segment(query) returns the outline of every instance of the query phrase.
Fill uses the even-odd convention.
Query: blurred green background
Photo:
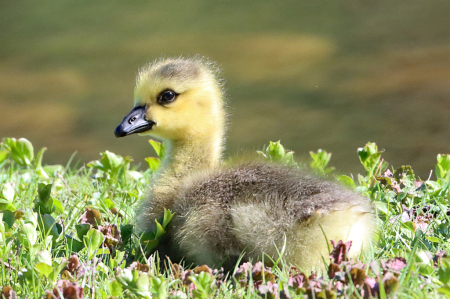
[[[145,138],[136,136],[120,139],[114,137],[113,131],[133,105],[133,89],[138,68],[158,57],[204,55],[220,64],[227,82],[226,87],[230,116],[227,149],[228,156],[260,148],[270,140],[278,140],[301,157],[307,157],[309,151],[321,148],[333,153],[331,164],[337,167],[339,173],[362,173],[355,150],[371,140],[387,151],[383,157],[396,167],[409,163],[425,180],[434,166],[436,154],[450,152],[450,0],[404,1],[400,0],[286,1],[190,1],[0,1],[0,137],[26,137],[37,147],[49,147],[43,162],[65,164],[74,151],[78,151],[76,158],[86,162],[99,157],[99,152],[109,150],[122,155],[130,155],[139,163],[153,153]]]

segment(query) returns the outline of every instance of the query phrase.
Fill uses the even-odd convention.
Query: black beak
[[[150,130],[155,123],[154,121],[148,120],[146,118],[146,109],[143,105],[138,107],[136,107],[126,116],[124,118],[120,125],[116,128],[114,133],[116,137],[122,137],[136,133],[141,133]]]

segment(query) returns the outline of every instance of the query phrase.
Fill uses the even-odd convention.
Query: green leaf
[[[115,203],[109,198],[105,198],[103,199],[102,200],[103,204],[107,207],[106,208],[110,209],[115,207]]]
[[[155,239],[150,239],[152,240],[141,241],[141,242],[146,253],[147,254],[152,253],[157,247],[159,243],[159,240]]]
[[[295,163],[293,154],[295,153],[292,151],[290,151],[286,153],[284,157],[283,157],[281,161],[284,163],[290,165],[288,164],[293,164]]]
[[[388,215],[389,211],[389,207],[387,203],[383,202],[376,201],[375,203],[374,201],[374,204],[377,209],[378,210],[382,212],[383,214]]]
[[[106,152],[102,153],[102,157],[101,161],[105,168],[114,171],[121,167],[124,161],[122,157],[111,152],[107,151],[104,151]]]
[[[438,164],[436,164],[435,169],[436,176],[438,179],[442,179],[445,178],[446,174],[446,172],[443,168],[442,165]]]
[[[45,170],[43,169],[42,164],[43,153],[47,150],[46,149],[44,146],[38,153],[36,157],[35,166],[36,172],[40,175],[45,178],[47,178],[49,177]]]
[[[42,171],[43,171],[49,176],[54,177],[56,176],[56,172],[62,173],[64,171],[64,167],[61,165],[46,165],[42,167]]]
[[[7,229],[9,229],[7,226],[6,230],[3,222],[3,213],[0,213],[0,234],[4,234],[5,233]],[[0,238],[0,242],[1,244],[3,240],[1,239],[3,238]]]
[[[123,244],[125,245],[130,241],[133,231],[133,225],[129,224],[125,225],[121,225],[120,228],[122,240]]]
[[[196,287],[196,290],[194,290],[194,297],[199,298],[209,298],[211,294],[211,285],[213,278],[209,273],[205,272],[200,272],[197,277],[193,276],[189,276],[189,279],[193,282]]]
[[[83,240],[84,237],[91,228],[91,225],[87,223],[83,224],[79,224],[75,225],[76,231],[77,231],[77,235],[80,240]]]
[[[160,238],[166,233],[164,229],[159,222],[155,220],[156,224],[155,227],[156,235],[155,233],[155,238],[159,239]]]
[[[364,148],[358,148],[358,153],[360,160],[367,172],[367,176],[371,176],[376,175],[375,171],[379,169],[378,173],[384,171],[385,167],[387,167],[387,164],[385,163],[381,165],[383,167],[378,167],[380,163],[381,155],[383,151],[378,151],[378,148],[376,144],[370,142],[366,144]]]
[[[7,158],[8,154],[9,153],[5,150],[0,150],[0,163],[1,163]]]
[[[411,166],[409,165],[403,165],[394,171],[393,175],[396,180],[398,181],[402,181],[406,180],[413,181],[415,177]]]
[[[157,295],[154,297],[161,298],[167,298],[167,280],[163,275],[159,275],[157,276],[152,276],[151,279],[151,290],[154,295]]]
[[[354,188],[356,187],[355,183],[351,177],[344,175],[339,175],[337,178],[337,179],[341,184],[350,188]]]
[[[34,150],[32,144],[26,138],[20,138],[18,141],[14,138],[5,138],[2,144],[3,144],[4,148],[8,151],[9,156],[17,163],[22,166],[29,166],[34,158]]]
[[[132,283],[133,279],[133,275],[131,270],[127,268],[124,269],[120,270],[119,271],[116,275],[116,279],[121,285],[128,286]]]
[[[288,165],[297,165],[294,160],[293,155],[294,151],[286,151],[282,144],[281,146],[280,141],[274,142],[270,141],[268,147],[267,147],[262,151],[257,151],[258,154],[268,160],[272,162],[281,162]]]
[[[101,247],[103,248],[99,248],[96,252],[97,257],[99,255],[106,255],[111,253],[108,247]]]
[[[53,205],[55,209],[58,213],[62,214],[64,213],[64,209],[62,204],[59,200],[55,199],[53,199]]]
[[[448,298],[450,297],[450,286],[445,286],[437,289],[439,293],[446,295],[447,299]]]
[[[418,263],[430,264],[433,260],[430,253],[426,251],[422,250],[418,250],[415,255],[415,261]]]
[[[83,242],[79,241],[68,235],[66,235],[66,240],[69,251],[70,250],[74,252],[78,252],[84,248],[84,246]]]
[[[450,258],[443,258],[441,261],[440,266],[438,270],[438,277],[441,282],[445,284],[449,283],[450,281]]]
[[[325,168],[328,164],[330,160],[331,156],[331,153],[326,153],[328,152],[321,150],[323,149],[319,149],[317,152],[317,153],[310,151],[310,155],[313,161],[311,163],[311,168]]]
[[[35,256],[35,263],[45,263],[50,266],[52,265],[52,258],[50,252],[47,250],[41,250],[37,252]]]
[[[149,157],[145,158],[145,160],[147,163],[150,169],[150,170],[155,171],[159,169],[161,164],[161,160],[159,158],[153,157]]]
[[[37,235],[36,228],[30,223],[27,223],[23,224],[19,231],[17,235],[18,240],[26,247],[29,248],[35,244],[37,239]]]
[[[2,210],[4,211],[0,211],[3,215],[3,222],[5,222],[7,226],[8,226],[6,230],[9,230],[13,225],[15,221],[15,217],[13,212],[9,210]]]
[[[150,287],[150,282],[149,275],[146,273],[139,273],[139,275],[135,283],[137,289],[136,292],[137,293],[139,294],[140,292],[145,293],[146,293],[149,291]],[[135,270],[135,274],[136,273],[139,271]]]
[[[123,289],[121,285],[117,280],[112,280],[108,286],[108,288],[112,296],[122,296],[123,292]]]
[[[162,225],[165,230],[169,224],[174,216],[176,214],[167,209],[164,208],[164,214],[163,221]]]
[[[34,150],[32,144],[28,140],[24,138],[20,138],[17,142],[17,149],[26,165],[30,165],[34,158]]]
[[[401,223],[403,227],[407,228],[409,230],[413,233],[415,232],[414,227],[414,226],[413,222],[409,221],[406,221],[408,222]]]
[[[101,232],[93,228],[91,228],[84,237],[83,240],[85,246],[88,250],[88,258],[91,259],[93,258],[96,250],[100,247],[103,242],[105,237],[104,236]]]
[[[99,170],[108,174],[108,179],[118,178],[120,175],[124,174],[129,166],[129,163],[133,160],[129,157],[125,157],[125,158],[108,151],[104,151],[106,152],[101,153],[101,159],[88,163],[88,166]]]
[[[15,196],[15,192],[14,188],[11,183],[7,183],[3,185],[3,189],[2,192],[3,198],[7,200],[7,202],[13,202]]]
[[[40,262],[42,263],[36,263],[35,266],[36,270],[42,274],[46,277],[48,278],[53,271],[53,267],[49,265],[46,263]]]
[[[33,211],[41,214],[51,214],[54,210],[53,204],[53,200],[50,196],[52,187],[52,184],[49,184],[39,183],[38,188],[38,194],[33,202],[35,205],[33,209]]]
[[[89,245],[94,248],[98,249],[103,242],[104,240],[104,235],[99,231],[93,228],[91,228],[88,232],[84,238],[84,242],[86,247]]]
[[[12,203],[0,203],[0,211],[10,211],[12,212],[16,211],[16,208],[14,204]]]
[[[62,230],[61,226],[56,221],[51,215],[47,214],[38,214],[38,227],[39,227],[41,231],[43,231],[45,235],[48,235],[53,237],[53,241],[57,241],[56,240],[59,236]]]
[[[432,242],[439,243],[441,243],[441,239],[431,236],[426,236],[426,240],[427,239]]]
[[[154,231],[147,231],[142,234],[140,238],[140,242],[147,253],[150,253],[158,246],[160,238],[166,234],[166,227],[168,226],[174,215],[170,210],[166,209],[165,208],[163,217],[159,219],[155,220],[155,226]]]
[[[154,140],[150,139],[149,142],[150,144],[153,148],[160,159],[163,159],[165,156],[165,148],[164,144]]]
[[[31,164],[31,162],[34,158],[33,148],[31,143],[27,140],[23,138],[17,140],[14,138],[5,138],[2,144],[8,153],[8,157],[9,156],[16,162],[22,166],[27,166]]]
[[[58,276],[69,263],[68,261],[65,261],[58,263],[56,267],[54,267],[52,273],[51,272],[51,277],[49,277],[52,281],[56,281],[58,278]]]
[[[280,161],[285,155],[285,150],[283,146],[281,145],[280,140],[276,142],[275,143],[270,141],[269,145],[266,150],[267,155],[273,159],[273,161]]]
[[[44,148],[41,149],[36,156],[36,158],[35,165],[36,169],[42,169],[42,161],[44,152],[48,149],[44,147]]]
[[[438,154],[437,157],[438,165],[440,165],[444,171],[446,173],[450,171],[450,155],[448,154],[442,155],[444,154]]]

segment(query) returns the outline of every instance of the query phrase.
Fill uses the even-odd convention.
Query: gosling
[[[374,212],[369,200],[334,183],[293,168],[259,161],[230,166],[223,164],[222,159],[226,121],[222,85],[217,75],[217,69],[214,64],[201,58],[177,58],[156,61],[141,69],[138,75],[134,95],[134,108],[114,131],[117,138],[132,134],[151,135],[166,141],[169,154],[150,187],[151,192],[137,212],[137,225],[142,231],[154,229],[155,219],[161,218],[165,208],[175,213],[166,241],[161,243],[158,248],[160,255],[169,257],[174,262],[184,261],[198,265],[206,264],[212,267],[233,264],[239,257],[245,260],[263,260],[269,265],[281,255],[285,262],[306,270],[314,268],[324,260],[328,261],[330,240],[353,241],[349,255],[354,258],[369,248],[374,229]]]

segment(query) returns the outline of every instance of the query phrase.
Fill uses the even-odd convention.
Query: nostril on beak
[[[130,119],[129,119],[128,123],[131,124],[136,120],[136,117],[135,116],[133,117]]]

